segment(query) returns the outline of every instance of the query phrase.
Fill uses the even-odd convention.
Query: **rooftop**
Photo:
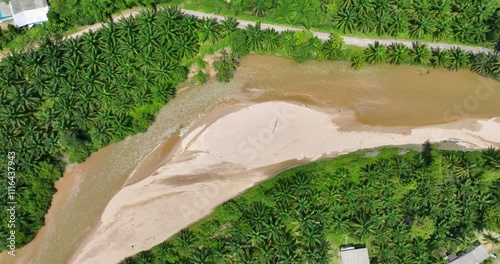
[[[369,264],[369,257],[368,253],[367,248],[359,248],[357,249],[353,247],[343,247],[345,248],[341,248],[340,253],[342,261],[342,264]]]
[[[485,247],[481,245],[466,253],[468,254],[463,255],[451,262],[449,263],[452,264],[478,264],[490,257],[489,256],[489,254]]]
[[[0,2],[0,19],[7,18],[12,16],[12,12],[8,3]]]
[[[47,15],[49,8],[47,0],[13,0],[10,2],[10,6],[13,13],[14,24],[18,27],[22,27],[28,25],[39,24],[48,21]]]
[[[14,14],[20,13],[21,12],[30,10],[43,8],[48,7],[48,4],[46,0],[13,0],[9,3],[11,3],[12,10]]]

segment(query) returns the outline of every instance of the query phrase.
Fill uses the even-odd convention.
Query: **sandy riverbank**
[[[133,183],[122,189],[108,204],[101,218],[101,222],[73,257],[70,263],[116,263],[126,257],[156,245],[210,213],[215,207],[257,183],[269,177],[278,170],[290,165],[363,149],[387,145],[420,144],[429,139],[434,142],[452,140],[467,148],[485,148],[491,145],[500,146],[500,121],[493,119],[441,125],[420,127],[376,127],[364,125],[353,125],[355,115],[347,110],[317,109],[290,103],[274,101],[243,106],[238,110],[225,113],[219,112],[210,114],[188,132],[174,148],[170,160],[157,169],[152,175],[138,181],[128,180]],[[349,131],[343,128],[349,123]]]

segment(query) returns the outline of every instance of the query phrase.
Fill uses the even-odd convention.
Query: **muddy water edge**
[[[260,102],[276,100],[299,102],[311,106],[328,107],[353,111],[360,123],[373,126],[421,126],[453,121],[464,117],[473,118],[487,118],[500,116],[500,83],[467,71],[452,72],[413,66],[394,66],[388,65],[368,66],[359,71],[352,71],[346,62],[310,62],[299,65],[290,60],[272,56],[250,55],[243,58],[234,79],[229,84],[210,83],[203,86],[187,88],[161,110],[154,123],[146,133],[134,136],[100,150],[80,165],[69,165],[64,176],[56,185],[58,192],[54,197],[52,205],[46,218],[46,224],[32,243],[20,250],[15,258],[4,256],[2,263],[65,263],[95,226],[110,199],[126,184],[130,184],[148,176],[167,159],[171,149],[176,145],[185,129],[218,106],[246,102]],[[148,158],[137,167],[144,157]],[[129,182],[126,180],[133,174]]]

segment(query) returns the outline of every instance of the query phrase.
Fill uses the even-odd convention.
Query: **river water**
[[[169,156],[170,152],[186,130],[210,111],[217,111],[223,104],[226,110],[233,103],[279,100],[298,102],[308,105],[353,111],[358,121],[363,124],[382,127],[397,126],[410,127],[442,123],[464,118],[481,118],[500,117],[500,83],[467,71],[453,72],[412,66],[370,65],[358,71],[353,71],[348,62],[310,62],[299,65],[290,60],[271,56],[249,55],[243,58],[234,79],[228,85],[212,82],[202,86],[195,86],[184,89],[160,111],[155,122],[146,133],[137,135],[106,147],[94,154],[83,163],[69,166],[61,180],[56,183],[57,191],[46,219],[46,223],[33,242],[19,251],[16,257],[5,256],[5,251],[0,259],[2,263],[65,263],[93,229],[110,199],[125,185],[136,182],[149,175]],[[137,168],[140,163],[149,153],[149,158]]]

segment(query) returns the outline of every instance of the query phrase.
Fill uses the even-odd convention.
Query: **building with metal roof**
[[[351,246],[349,247],[343,247],[340,249],[340,253],[342,262],[342,264],[369,264],[369,257],[368,253],[367,248],[356,248]]]
[[[458,258],[450,262],[450,264],[478,264],[489,258],[489,254],[485,247],[481,245],[479,245],[479,246],[471,250],[467,253],[458,257]]]
[[[12,19],[12,11],[9,4],[8,3],[0,2],[0,22],[3,21]]]
[[[15,26],[19,27],[28,26],[36,24],[40,24],[48,21],[47,14],[49,10],[49,6],[46,0],[12,0],[9,5],[14,22]]]

